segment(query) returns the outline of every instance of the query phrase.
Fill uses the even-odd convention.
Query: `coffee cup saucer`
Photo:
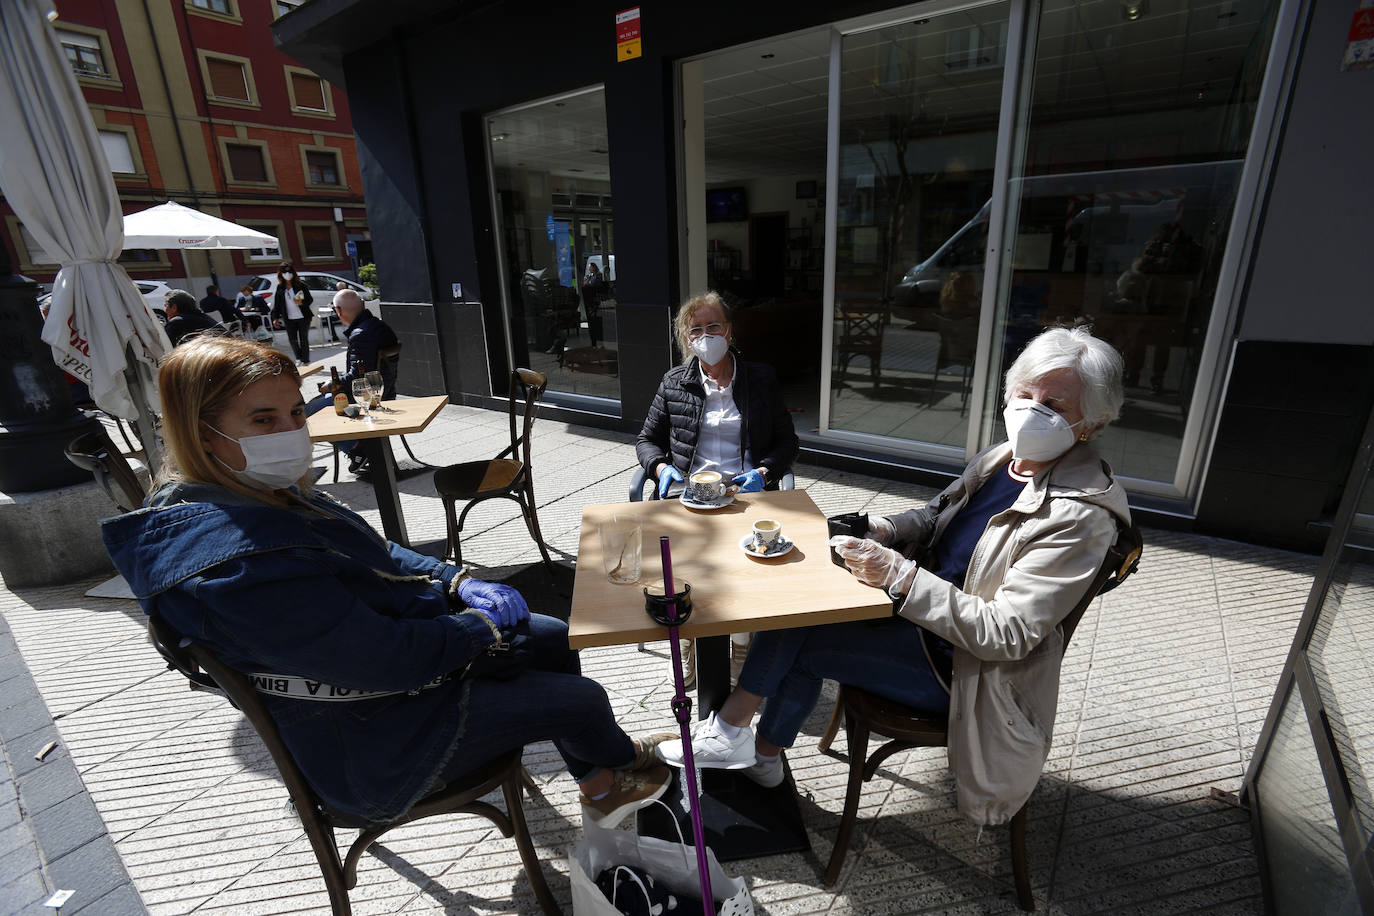
[[[720,500],[713,502],[701,502],[691,499],[688,495],[688,491],[684,490],[679,497],[679,501],[688,508],[709,511],[721,509],[732,504],[735,498],[734,493],[728,491]]]
[[[773,550],[766,553],[756,550],[754,534],[752,532],[742,537],[738,545],[740,549],[752,557],[764,559],[771,559],[783,556],[791,552],[795,545],[793,541],[783,534],[779,534]]]

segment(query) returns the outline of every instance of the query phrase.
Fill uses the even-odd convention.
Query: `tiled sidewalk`
[[[1237,792],[1316,568],[1315,558],[1192,535],[1148,530],[1142,569],[1126,586],[1102,599],[1086,617],[1066,658],[1054,749],[1032,804],[1028,835],[1036,903],[1050,913],[1249,913],[1262,911],[1248,813],[1213,794]],[[0,770],[0,913],[51,913],[7,889],[61,886],[79,891],[63,912],[138,912],[132,889],[153,914],[327,912],[327,896],[303,834],[283,813],[284,793],[260,744],[237,712],[215,696],[189,690],[146,646],[141,612],[134,603],[82,597],[91,582],[0,594],[0,607],[23,659],[0,644],[1,737],[12,764],[32,773],[23,756],[54,717],[62,746],[49,762],[70,759],[79,778],[62,788],[74,809],[89,797],[109,834],[80,835],[94,852],[111,841],[133,882],[119,895],[60,866]],[[839,820],[846,772],[842,736],[832,757],[815,751],[829,709],[824,700],[790,757],[813,852],[728,863],[727,871],[747,876],[760,914],[1015,912],[1005,828],[977,829],[958,816],[943,751],[914,751],[892,757],[866,787],[848,862],[834,889],[818,880]],[[399,829],[363,860],[353,899],[356,913],[536,913],[513,843],[476,818],[442,818]],[[562,562],[574,556],[582,505],[622,501],[634,462],[632,437],[541,420],[536,425],[536,485],[543,531]],[[632,647],[584,651],[584,670],[606,685],[619,718],[631,732],[668,725],[669,674],[659,644],[643,654]],[[548,744],[532,747],[525,760],[542,791],[525,806],[553,891],[570,912],[566,857],[580,830],[575,790]],[[929,489],[801,465],[796,478],[824,512],[891,511],[929,495]],[[412,445],[422,458],[448,462],[495,455],[505,435],[505,415],[451,406]],[[463,542],[467,560],[491,569],[538,563],[538,555],[509,503],[495,503],[474,512]],[[426,474],[400,483],[411,537],[417,546],[442,541],[443,516]],[[375,520],[371,488],[345,475],[327,489]],[[47,713],[28,706],[7,705],[29,670]]]

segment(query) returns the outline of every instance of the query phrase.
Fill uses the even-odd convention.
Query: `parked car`
[[[167,320],[164,308],[165,295],[174,288],[160,280],[136,280],[134,282],[140,294],[161,322],[165,324]],[[48,292],[41,296],[38,301],[42,313],[46,316],[51,302],[52,293]]]

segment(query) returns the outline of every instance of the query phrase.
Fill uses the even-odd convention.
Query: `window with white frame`
[[[241,224],[254,230],[268,234],[277,238],[279,243],[277,246],[251,249],[245,249],[244,254],[245,260],[249,262],[264,261],[278,261],[282,260],[280,241],[282,234],[282,226],[278,223],[257,223],[245,221]]]
[[[98,130],[98,134],[108,162],[113,173],[118,174],[134,174],[138,172],[128,134],[119,131],[109,130]]]
[[[54,29],[60,44],[69,62],[78,76],[106,79],[110,78],[110,73],[99,38],[95,35],[63,29]]]
[[[230,0],[189,0],[190,5],[197,8],[226,15],[233,15],[233,10],[230,4]]]

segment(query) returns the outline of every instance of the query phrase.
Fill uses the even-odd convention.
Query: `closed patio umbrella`
[[[111,172],[80,89],[49,22],[54,8],[49,0],[0,0],[0,124],[6,125],[0,162],[0,187],[13,210],[42,247],[61,264],[42,336],[61,368],[87,383],[95,403],[116,416],[136,419],[150,461],[157,461],[151,418],[159,406],[155,384],[156,362],[171,348],[165,332],[117,260],[124,247],[122,213]]]

